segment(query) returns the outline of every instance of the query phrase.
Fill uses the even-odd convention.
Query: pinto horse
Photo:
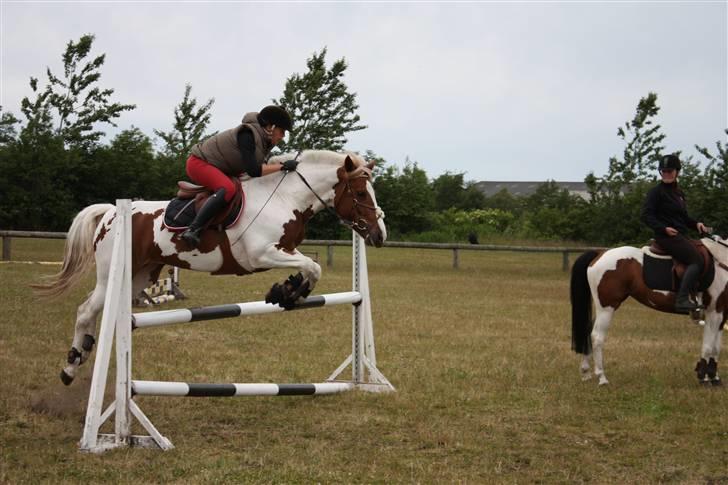
[[[137,295],[151,282],[156,281],[163,266],[169,265],[191,270],[208,272],[214,275],[231,274],[243,275],[275,268],[292,268],[300,273],[282,285],[274,285],[269,295],[276,289],[280,306],[290,305],[313,290],[321,275],[321,266],[296,249],[304,238],[306,222],[324,207],[335,212],[339,219],[363,237],[368,245],[381,247],[386,238],[383,212],[377,204],[371,180],[374,163],[366,164],[362,158],[353,154],[309,150],[299,153],[297,172],[275,174],[241,181],[246,200],[245,212],[226,230],[204,230],[199,247],[191,250],[177,233],[169,230],[162,222],[168,201],[136,201],[132,203],[132,294]],[[62,269],[45,284],[33,285],[38,292],[47,296],[59,296],[74,286],[96,260],[96,284],[92,293],[78,308],[73,341],[61,379],[67,386],[74,379],[80,365],[88,359],[95,341],[97,315],[103,310],[113,244],[112,224],[115,217],[115,207],[109,203],[88,206],[76,215],[68,232]],[[280,162],[293,158],[292,153],[273,157],[271,162]]]
[[[600,252],[592,251],[585,252],[575,262],[571,272],[572,346],[574,351],[583,355],[580,368],[583,380],[591,378],[589,357],[593,352],[594,374],[599,378],[599,385],[608,384],[603,365],[603,349],[607,332],[615,311],[630,296],[649,308],[668,313],[675,313],[673,309],[676,293],[672,291],[650,289],[643,276],[644,250],[625,246]],[[713,237],[701,239],[711,254],[714,273],[712,281],[705,290],[696,295],[703,306],[705,314],[701,357],[695,369],[701,382],[719,385],[720,381],[717,371],[718,360],[721,344],[721,336],[728,314],[728,238]],[[596,311],[596,317],[592,319],[592,300]]]

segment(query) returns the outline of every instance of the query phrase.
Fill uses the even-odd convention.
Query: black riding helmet
[[[658,169],[660,172],[666,169],[673,169],[677,171],[681,170],[681,162],[678,156],[673,154],[669,154],[671,155],[666,155],[661,158],[658,165]]]
[[[262,126],[274,125],[288,131],[291,131],[293,126],[292,119],[286,110],[278,106],[270,105],[263,108],[257,115],[258,123]]]

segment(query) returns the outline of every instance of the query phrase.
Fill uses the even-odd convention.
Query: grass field
[[[368,250],[378,364],[398,392],[382,395],[356,392],[330,396],[275,398],[138,398],[141,408],[176,447],[173,451],[119,450],[98,456],[78,453],[92,365],[89,361],[71,387],[63,387],[58,377],[71,341],[77,305],[92,286],[92,277],[62,300],[44,304],[33,297],[27,286],[58,267],[12,263],[0,265],[0,370],[0,483],[160,483],[246,482],[321,483],[728,483],[728,389],[699,387],[692,368],[699,357],[701,330],[686,318],[655,313],[630,301],[617,313],[605,347],[605,369],[611,385],[599,388],[594,380],[581,382],[578,370],[579,359],[570,350],[568,275],[561,271],[561,255],[495,252],[460,252],[460,270],[453,270],[450,251],[389,249]],[[134,378],[199,382],[313,382],[326,378],[351,351],[350,309],[335,307],[301,312],[156,328],[134,336]],[[182,287],[191,299],[164,306],[170,308],[261,300],[272,283],[288,275],[273,271],[240,278],[182,272]],[[347,291],[351,285],[349,249],[336,247],[335,268],[325,268],[317,293]],[[60,260],[63,241],[13,240],[13,257],[17,260]]]

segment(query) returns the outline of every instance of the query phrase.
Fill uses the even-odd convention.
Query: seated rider
[[[710,232],[704,224],[695,220],[688,215],[684,194],[678,185],[677,180],[682,163],[676,154],[663,156],[659,161],[658,169],[661,176],[661,182],[649,191],[643,205],[642,214],[642,221],[654,231],[655,242],[677,260],[687,265],[676,299],[674,310],[679,313],[686,313],[697,309],[696,304],[690,300],[689,293],[694,287],[704,268],[703,258],[687,237],[688,229],[694,229],[701,233]]]
[[[258,113],[253,112],[245,114],[240,125],[213,136],[195,145],[186,163],[186,171],[191,180],[212,190],[214,194],[207,199],[188,228],[180,237],[194,249],[199,245],[201,232],[208,222],[230,202],[234,196],[236,187],[230,177],[238,177],[243,174],[253,177],[263,176],[283,170],[294,171],[298,162],[290,160],[280,164],[267,164],[267,158],[272,148],[283,139],[286,130],[291,131],[292,127],[291,116],[283,108],[272,105],[264,108]]]

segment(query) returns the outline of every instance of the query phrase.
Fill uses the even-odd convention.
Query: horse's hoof
[[[74,377],[67,374],[65,370],[62,370],[60,374],[60,378],[64,385],[68,386],[69,385],[73,382],[74,378]]]
[[[591,373],[587,372],[588,373],[582,373],[581,375],[581,379],[582,381],[586,381],[591,380],[592,376]]]
[[[710,380],[710,384],[715,387],[722,386],[722,382],[719,376],[715,378]]]
[[[283,289],[281,285],[277,283],[275,283],[266,295],[265,300],[266,303],[277,304],[284,299]]]
[[[609,382],[606,378],[602,377],[599,380],[599,386],[605,386],[609,384]]]

